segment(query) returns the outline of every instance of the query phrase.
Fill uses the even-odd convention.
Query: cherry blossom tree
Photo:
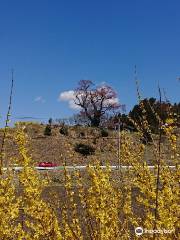
[[[87,117],[89,120],[91,124],[91,126],[98,127],[100,126],[101,120],[106,113],[114,111],[118,109],[119,109],[120,105],[118,102],[117,94],[116,93],[111,86],[105,85],[97,87],[95,87],[94,83],[90,80],[80,80],[77,88],[74,92],[75,97],[75,101],[74,99],[75,104],[81,108],[80,114]]]

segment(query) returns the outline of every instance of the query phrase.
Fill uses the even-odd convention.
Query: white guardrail
[[[56,167],[35,167],[33,168],[40,171],[43,170],[54,170],[59,171],[64,170],[64,166],[58,166]],[[114,166],[110,166],[109,165],[110,169],[114,170],[123,169],[129,169],[133,167],[131,166],[123,166],[125,165],[118,166],[112,165]],[[66,166],[66,169],[69,170],[82,170],[86,168],[88,166]],[[7,167],[2,168],[3,171],[5,171],[9,169],[9,170],[20,171],[24,168],[23,167],[17,166],[15,167],[11,167],[7,168]],[[148,168],[153,169],[158,166],[149,165]],[[170,166],[166,166],[173,169],[174,168],[176,168],[176,166],[168,165]],[[106,166],[99,166],[102,168],[106,168]]]

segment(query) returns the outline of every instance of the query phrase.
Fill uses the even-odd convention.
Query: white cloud
[[[117,98],[114,98],[106,100],[106,103],[110,104],[114,104],[114,103],[118,104],[119,103],[119,99]]]
[[[45,103],[45,99],[41,96],[37,96],[34,100],[34,102],[36,102]]]
[[[58,100],[61,101],[67,101],[75,99],[74,92],[73,90],[68,90],[70,91],[65,91],[61,93],[60,94]]]
[[[59,94],[58,101],[64,101],[68,102],[70,108],[73,109],[78,110],[81,108],[74,103],[75,98],[74,91],[72,90],[68,90],[70,91],[65,91]]]
[[[69,106],[71,109],[80,110],[81,108],[81,107],[75,104],[74,101],[75,100],[70,100],[69,102]]]

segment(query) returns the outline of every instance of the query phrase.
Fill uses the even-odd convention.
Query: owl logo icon
[[[135,228],[135,233],[138,237],[139,236],[143,234],[143,228],[142,227],[139,227]]]

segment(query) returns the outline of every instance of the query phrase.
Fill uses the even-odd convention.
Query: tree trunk
[[[99,127],[100,123],[100,118],[98,117],[94,117],[96,118],[92,118],[91,121],[91,126],[94,127]]]

